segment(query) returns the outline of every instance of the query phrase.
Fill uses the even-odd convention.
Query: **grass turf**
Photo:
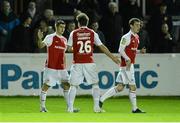
[[[139,107],[148,113],[142,114],[131,114],[131,106],[128,97],[118,97],[109,99],[104,103],[103,108],[107,111],[104,113],[93,113],[93,102],[91,97],[77,97],[75,101],[75,106],[80,108],[82,110],[78,113],[66,113],[66,105],[64,99],[61,97],[47,97],[47,107],[49,111],[48,113],[39,113],[39,98],[37,97],[0,97],[0,122],[57,122],[112,122],[180,122],[180,97],[138,97],[138,103]]]

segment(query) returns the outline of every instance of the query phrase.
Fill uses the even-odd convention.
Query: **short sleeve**
[[[52,43],[52,36],[48,35],[44,38],[43,42],[47,45],[45,46],[50,46]]]
[[[118,51],[120,52],[121,49],[125,49],[125,48],[129,43],[128,39],[124,36],[121,38],[119,49]]]
[[[97,33],[94,32],[94,37],[95,45],[98,45],[96,46],[102,45],[102,43]]]
[[[126,38],[124,37],[122,37],[120,43],[121,46],[126,46],[128,42]]]
[[[73,30],[70,34],[67,45],[70,46],[72,46],[73,40]]]

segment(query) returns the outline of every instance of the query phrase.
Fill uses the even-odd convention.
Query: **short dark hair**
[[[60,18],[56,19],[55,24],[56,27],[60,25],[61,24],[65,24],[63,25],[67,24],[61,19]]]
[[[81,13],[77,16],[76,20],[77,18],[77,20],[81,26],[87,26],[89,22],[89,18],[85,13]]]
[[[131,18],[129,21],[129,25],[134,25],[135,22],[140,22],[142,21],[138,18]]]

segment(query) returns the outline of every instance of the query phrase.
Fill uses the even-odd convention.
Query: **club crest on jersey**
[[[125,45],[126,41],[126,39],[124,37],[121,42],[122,45]]]

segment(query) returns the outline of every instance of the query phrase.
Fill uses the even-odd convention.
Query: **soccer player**
[[[129,87],[129,98],[132,105],[132,113],[145,113],[145,112],[140,110],[137,106],[136,95],[136,89],[134,73],[134,65],[137,51],[138,52],[145,53],[147,49],[143,48],[139,51],[137,50],[139,42],[139,36],[136,34],[139,32],[140,28],[140,20],[137,18],[131,18],[129,21],[130,31],[126,34],[122,36],[120,43],[119,52],[121,57],[121,61],[120,70],[117,76],[116,81],[118,83],[117,86],[114,87],[110,89],[100,97],[100,101],[99,103],[101,108],[102,106],[104,101],[108,98],[114,95],[119,92],[120,92],[124,89],[125,85],[128,85]]]
[[[65,23],[63,20],[57,19],[55,23],[55,33],[50,34],[45,37],[43,41],[42,42],[43,35],[41,31],[39,29],[38,34],[38,47],[41,48],[47,46],[47,52],[48,54],[47,59],[45,64],[45,68],[43,76],[43,80],[44,82],[42,86],[40,97],[40,111],[43,112],[47,112],[46,106],[45,105],[46,99],[46,95],[49,88],[56,85],[56,83],[62,82],[61,83],[64,90],[64,96],[67,104],[68,106],[68,91],[70,86],[68,82],[69,80],[69,75],[66,69],[66,64],[65,52],[67,48],[67,39],[64,37],[62,35],[65,29]]]
[[[98,112],[96,113],[102,112],[102,110],[99,106],[99,95],[100,95],[98,83],[98,75],[96,69],[96,64],[94,63],[93,54],[93,50],[94,44],[98,46],[102,52],[103,52],[116,63],[118,64],[120,63],[120,59],[119,59],[112,54],[111,53],[102,43],[99,38],[97,33],[95,33],[91,28],[90,30],[87,26],[89,22],[89,19],[87,15],[83,13],[80,13],[77,17],[78,24],[79,28],[71,32],[68,42],[68,50],[69,52],[73,52],[73,64],[71,68],[70,81],[71,87],[70,85],[69,96],[69,105],[68,112],[73,112],[73,107],[76,94],[77,87],[82,83],[83,83],[84,78],[86,78],[88,84],[93,86],[92,87],[92,94],[94,101],[94,112]]]

